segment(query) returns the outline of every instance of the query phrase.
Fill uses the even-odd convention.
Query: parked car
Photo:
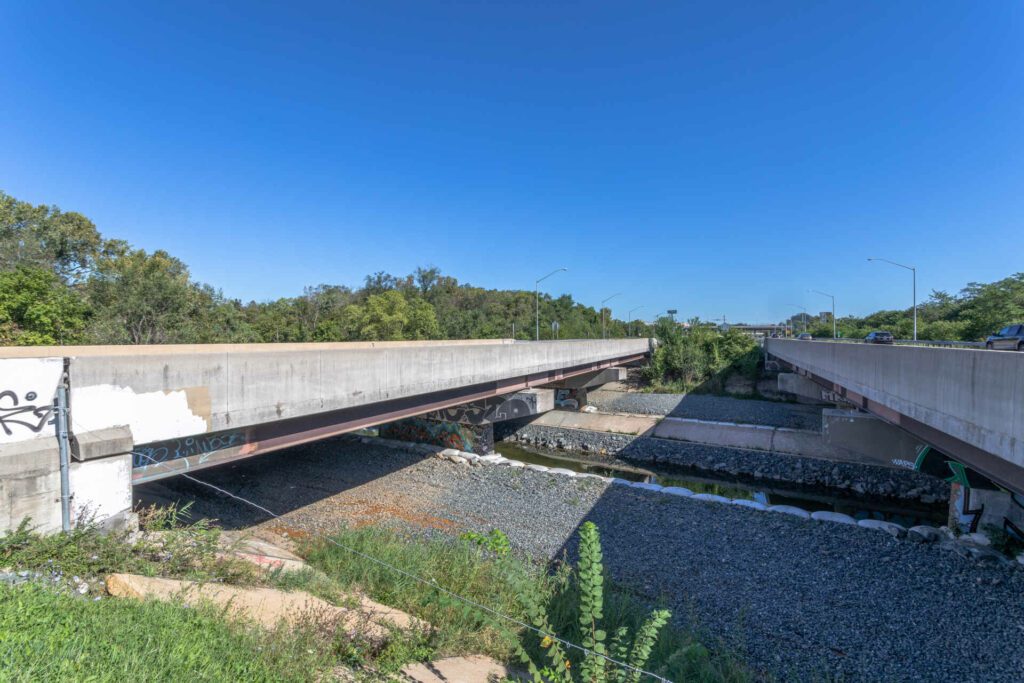
[[[998,332],[990,336],[986,340],[986,348],[990,350],[994,349],[1024,351],[1024,324],[1014,324],[1003,328]]]
[[[797,338],[799,340],[813,340],[813,336],[809,333],[804,332],[804,333],[799,334]]]
[[[887,331],[873,331],[864,338],[865,343],[880,344],[893,344],[894,340],[893,335]]]

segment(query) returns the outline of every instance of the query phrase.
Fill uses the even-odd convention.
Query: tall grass
[[[58,592],[34,583],[15,586],[0,585],[0,681],[33,682],[88,681],[92,682],[207,681],[308,681],[315,672],[329,669],[331,652],[320,644],[316,631],[285,629],[267,632],[225,618],[216,610],[200,605],[192,607],[167,602],[103,599],[98,601]]]
[[[515,619],[529,621],[521,600],[524,587],[542,597],[551,626],[558,635],[580,644],[585,638],[579,621],[580,587],[573,566],[561,561],[550,568],[521,558],[497,556],[474,544],[443,537],[408,536],[386,528],[341,529],[333,538],[342,545],[392,564],[411,574],[436,581],[438,585]],[[430,622],[436,631],[428,644],[433,656],[483,653],[514,664],[517,641],[527,643],[527,651],[537,660],[545,655],[539,641],[509,623],[500,625],[480,611],[444,597],[435,588],[407,578],[372,561],[330,543],[316,541],[302,550],[308,561],[344,590],[360,589],[380,602],[398,607]],[[690,633],[671,625],[663,629],[654,645],[647,668],[674,681],[747,681],[750,677],[742,665],[728,656],[713,654]],[[650,608],[624,587],[605,582],[603,628],[612,633],[624,626],[635,634],[649,616]],[[316,583],[311,574],[304,579]]]

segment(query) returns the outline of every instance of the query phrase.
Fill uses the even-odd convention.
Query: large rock
[[[221,538],[228,551],[221,556],[235,557],[270,571],[299,571],[308,567],[302,558],[287,550],[267,541],[252,537],[241,537],[226,531]]]
[[[210,602],[236,616],[252,620],[266,627],[273,627],[282,621],[293,624],[311,616],[319,620],[327,620],[353,638],[359,637],[381,645],[388,640],[392,628],[426,630],[430,628],[427,623],[401,611],[375,602],[364,596],[357,595],[349,596],[346,601],[354,605],[350,608],[338,607],[303,591],[285,591],[264,587],[244,587],[141,576],[130,574],[113,574],[106,577],[107,592],[112,596],[125,598],[170,600],[190,602]]]
[[[692,496],[693,500],[699,500],[722,503],[731,503],[732,501],[728,498],[720,495],[707,493],[699,493]]]
[[[901,525],[881,520],[871,519],[863,519],[858,521],[858,526],[883,531],[895,538],[901,538],[907,534],[906,529]]]
[[[919,525],[908,528],[908,538],[917,542],[933,543],[942,541],[945,537],[942,531],[933,527],[925,525]]]
[[[804,519],[810,519],[810,515],[807,511],[797,507],[786,505],[773,505],[768,507],[768,511],[779,513],[786,514]]]
[[[852,525],[856,525],[857,521],[852,517],[848,515],[831,511],[816,511],[811,514],[811,518],[820,521],[825,521]]]

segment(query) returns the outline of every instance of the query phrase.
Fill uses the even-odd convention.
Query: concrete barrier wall
[[[978,350],[904,346],[888,346],[770,339],[765,343],[767,352],[802,369],[838,384],[888,408],[1016,465],[1024,468],[1024,354]]]
[[[146,443],[225,430],[406,397],[568,369],[647,353],[651,345],[647,339],[577,340],[513,344],[505,341],[272,345],[237,345],[62,348],[70,364],[72,431],[94,431],[115,425],[129,424],[136,444]],[[0,355],[23,352],[4,348]]]

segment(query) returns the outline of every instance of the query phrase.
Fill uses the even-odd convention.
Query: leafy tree
[[[161,249],[149,255],[142,249],[127,252],[117,257],[104,259],[100,262],[96,273],[88,283],[89,300],[97,310],[92,332],[97,340],[103,343],[155,344],[192,341],[197,335],[196,317],[200,310],[202,291],[191,282],[186,265]]]
[[[962,298],[968,302],[962,307],[961,314],[966,320],[965,332],[970,338],[980,339],[989,334],[1012,322],[1024,321],[1024,271],[996,282],[987,284],[969,283],[962,293]]]
[[[115,254],[124,248],[124,242],[104,240],[92,222],[83,215],[73,212],[62,212],[55,206],[32,206],[0,191],[0,270],[8,270],[19,265],[27,265],[51,269],[67,283],[80,282],[90,274],[100,256]]]
[[[355,304],[345,309],[345,320],[354,337],[363,340],[419,340],[436,338],[441,334],[434,310],[426,301],[417,297],[407,298],[401,291],[389,290],[379,294],[370,294],[363,305]]]
[[[78,293],[65,285],[53,271],[37,266],[20,265],[12,270],[0,271],[0,344],[11,345],[38,345],[71,344],[80,341],[86,324],[87,306]]]
[[[685,329],[667,317],[661,317],[654,328],[659,344],[643,374],[655,385],[676,390],[690,390],[712,381],[720,384],[722,377],[727,371],[735,369],[750,375],[755,375],[760,356],[756,341],[752,337],[734,329],[722,333],[715,327],[694,319],[689,322],[689,327]]]

